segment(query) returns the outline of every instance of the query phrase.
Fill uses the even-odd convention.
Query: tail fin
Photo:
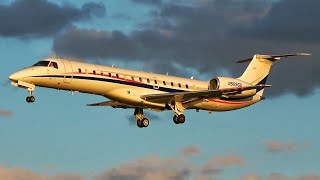
[[[271,67],[273,63],[274,62],[283,58],[289,57],[292,56],[303,56],[310,55],[312,54],[302,53],[297,53],[299,54],[295,54],[275,55],[261,55],[257,54],[252,58],[239,61],[236,63],[240,63],[251,62],[245,71],[239,79],[246,82],[250,83],[253,85],[264,84],[266,83],[266,79],[270,71]]]
[[[267,78],[271,68],[274,62],[283,58],[289,57],[292,56],[303,56],[310,55],[312,54],[302,53],[297,54],[274,55],[261,55],[257,54],[252,58],[239,61],[236,63],[243,63],[250,62],[249,66],[247,68],[241,77],[237,78],[243,81],[247,82],[253,85],[255,85],[266,84]],[[258,94],[262,97],[264,88],[263,90],[262,88],[257,94]]]

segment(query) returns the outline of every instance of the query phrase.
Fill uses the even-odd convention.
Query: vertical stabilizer
[[[310,55],[312,54],[302,53],[297,53],[299,54],[295,54],[275,55],[261,55],[257,54],[252,58],[239,61],[236,63],[241,63],[250,62],[250,64],[242,75],[242,76],[237,79],[247,82],[251,84],[254,85],[266,84],[267,78],[274,62],[280,60],[280,59],[292,56],[301,56]],[[262,97],[264,89],[262,89],[256,94],[260,93]]]

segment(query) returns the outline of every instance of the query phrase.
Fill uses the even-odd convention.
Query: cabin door
[[[71,63],[69,62],[71,61],[65,60],[61,60],[64,66],[64,70],[65,70],[64,74],[64,78],[63,82],[66,83],[71,83],[71,82],[73,78],[73,68]]]

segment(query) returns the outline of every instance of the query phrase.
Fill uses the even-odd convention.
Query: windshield
[[[47,67],[49,65],[50,61],[40,61],[35,64],[32,66],[42,66]]]

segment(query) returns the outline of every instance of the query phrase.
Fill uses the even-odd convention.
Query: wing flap
[[[238,94],[244,91],[255,89],[257,90],[263,88],[268,87],[272,87],[269,85],[258,85],[254,86],[250,86],[238,88],[227,88],[214,90],[194,91],[183,92],[173,93],[152,94],[148,95],[145,95],[139,96],[143,99],[150,102],[159,103],[181,102],[191,101],[199,99],[204,99],[217,98],[222,96],[233,95]]]
[[[121,108],[125,109],[130,108],[134,108],[134,106],[131,106],[120,102],[114,101],[105,101],[107,102],[102,102],[91,104],[87,104],[87,106],[110,106],[114,108]]]

